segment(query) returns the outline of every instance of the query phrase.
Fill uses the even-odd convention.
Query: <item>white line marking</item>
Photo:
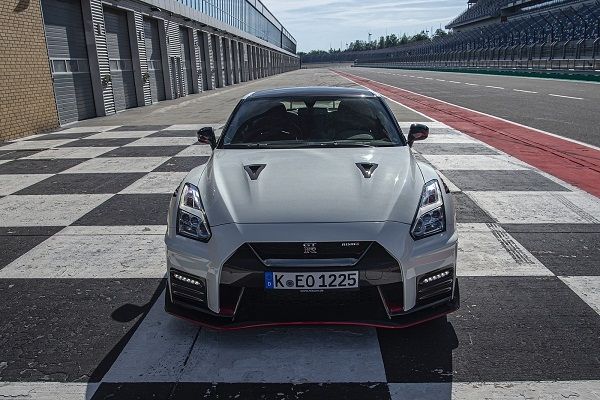
[[[441,79],[437,79],[436,77],[436,81],[444,82],[447,80]]]
[[[423,79],[429,80],[433,80],[433,78],[427,77],[426,77]]]
[[[600,381],[588,381],[539,381],[499,382],[468,382],[426,383],[392,383],[388,384],[391,400],[426,399],[462,399],[467,400],[484,399],[514,399],[521,398],[544,399],[562,399],[572,397],[594,399],[598,399]]]
[[[563,98],[579,100],[583,100],[583,98],[577,97],[569,96],[554,94],[549,94],[549,96]]]
[[[0,387],[0,398],[5,399],[35,399],[42,400],[46,399],[79,400],[91,399],[101,383],[74,383],[52,382],[10,382],[4,381]]]
[[[536,94],[539,92],[526,90],[517,89],[513,89],[513,91],[527,93]]]
[[[424,114],[405,105],[387,96],[381,95],[390,101],[399,105],[413,112],[422,116],[428,120],[441,123],[433,118]],[[338,75],[356,85],[364,88],[368,90],[373,90],[365,86],[360,84],[345,76],[341,75]],[[387,85],[390,86],[392,85]]]
[[[452,103],[429,96],[425,95],[402,88],[370,79],[373,82],[386,86],[402,90],[409,93],[433,100],[435,100],[445,104],[453,106],[485,116],[509,123],[541,133],[561,139],[600,151],[600,147],[599,147],[573,139],[555,134],[536,128],[522,124],[489,114]],[[415,110],[412,110],[426,117],[435,121],[437,120]],[[366,88],[364,85],[360,85],[356,82],[349,78],[343,77],[345,78],[353,83]],[[410,108],[396,101],[393,101],[407,108]],[[360,76],[352,74],[353,76],[360,77]],[[546,79],[544,78],[534,78],[537,79]],[[373,90],[368,88],[366,89]]]
[[[449,80],[447,81],[451,83],[461,84],[461,82]]]
[[[467,195],[480,207],[484,209],[490,216],[501,224],[533,224],[554,223],[577,224],[595,224],[600,216],[600,202],[596,199],[592,201],[582,192],[531,191],[462,191]],[[532,208],[526,204],[528,198],[535,198],[539,206]],[[583,208],[591,204],[590,210]]]
[[[488,88],[490,88],[503,90],[506,88],[501,87],[493,86],[486,85],[485,87]]]
[[[479,84],[469,83],[465,83],[465,85],[474,86],[481,86]]]
[[[497,224],[473,223],[458,223],[457,226],[461,241],[459,245],[457,264],[461,265],[459,276],[553,276],[552,272],[545,267],[529,252]]]
[[[70,226],[43,242],[43,246],[34,248],[1,270],[0,275],[2,279],[6,278],[25,279],[29,278],[54,279],[60,278],[64,279],[77,278],[91,279],[108,278],[124,279],[131,278],[164,278],[164,243],[163,236],[167,226],[153,226]]]
[[[528,168],[517,159],[501,155],[436,155],[422,154],[436,169],[443,170],[523,170]]]
[[[563,276],[558,278],[568,285],[570,289],[574,291],[576,294],[599,314],[600,314],[600,277],[594,276],[581,276],[567,277]]]

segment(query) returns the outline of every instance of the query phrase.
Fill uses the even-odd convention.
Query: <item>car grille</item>
[[[259,243],[248,243],[261,260],[278,259],[351,259],[358,260],[373,243],[369,241],[350,241],[348,242],[305,242]]]
[[[261,247],[263,256],[281,257],[285,255],[281,251],[285,247],[298,249],[298,246],[302,247],[302,243],[282,243],[278,253],[272,252],[268,253],[264,251],[269,246],[262,247],[246,243],[239,247],[225,262],[222,269],[220,282],[224,284],[245,287],[264,287],[264,271],[281,271],[300,270],[308,272],[348,270],[373,271],[369,278],[371,283],[364,281],[360,285],[380,285],[402,281],[401,268],[397,261],[378,242],[365,242],[369,244],[365,251],[352,263],[348,257],[356,257],[358,253],[352,250],[343,254],[337,253],[328,253],[336,258],[322,258],[300,259],[296,258],[262,259],[251,246]],[[342,258],[337,258],[338,255],[347,256]],[[379,280],[373,276],[381,276]],[[364,279],[366,273],[361,275]]]

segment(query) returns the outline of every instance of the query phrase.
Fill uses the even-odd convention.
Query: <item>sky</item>
[[[345,48],[347,43],[357,40],[368,40],[368,33],[372,34],[372,41],[393,32],[397,35],[418,33],[422,30],[435,30],[442,27],[466,8],[467,0],[297,0],[262,0],[265,5],[294,37],[298,43],[298,51],[325,50],[331,48]]]

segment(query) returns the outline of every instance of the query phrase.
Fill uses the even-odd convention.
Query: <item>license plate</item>
[[[313,272],[309,273],[291,272],[265,272],[265,289],[317,290],[334,289],[341,289],[358,288],[358,271],[348,271],[344,272]]]

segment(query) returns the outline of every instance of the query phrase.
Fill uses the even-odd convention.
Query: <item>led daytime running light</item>
[[[445,277],[449,275],[450,273],[450,271],[445,271],[424,279],[422,282],[426,284],[440,279]]]
[[[181,281],[194,285],[198,286],[202,286],[202,284],[200,281],[188,278],[178,274],[173,274],[173,277]]]

